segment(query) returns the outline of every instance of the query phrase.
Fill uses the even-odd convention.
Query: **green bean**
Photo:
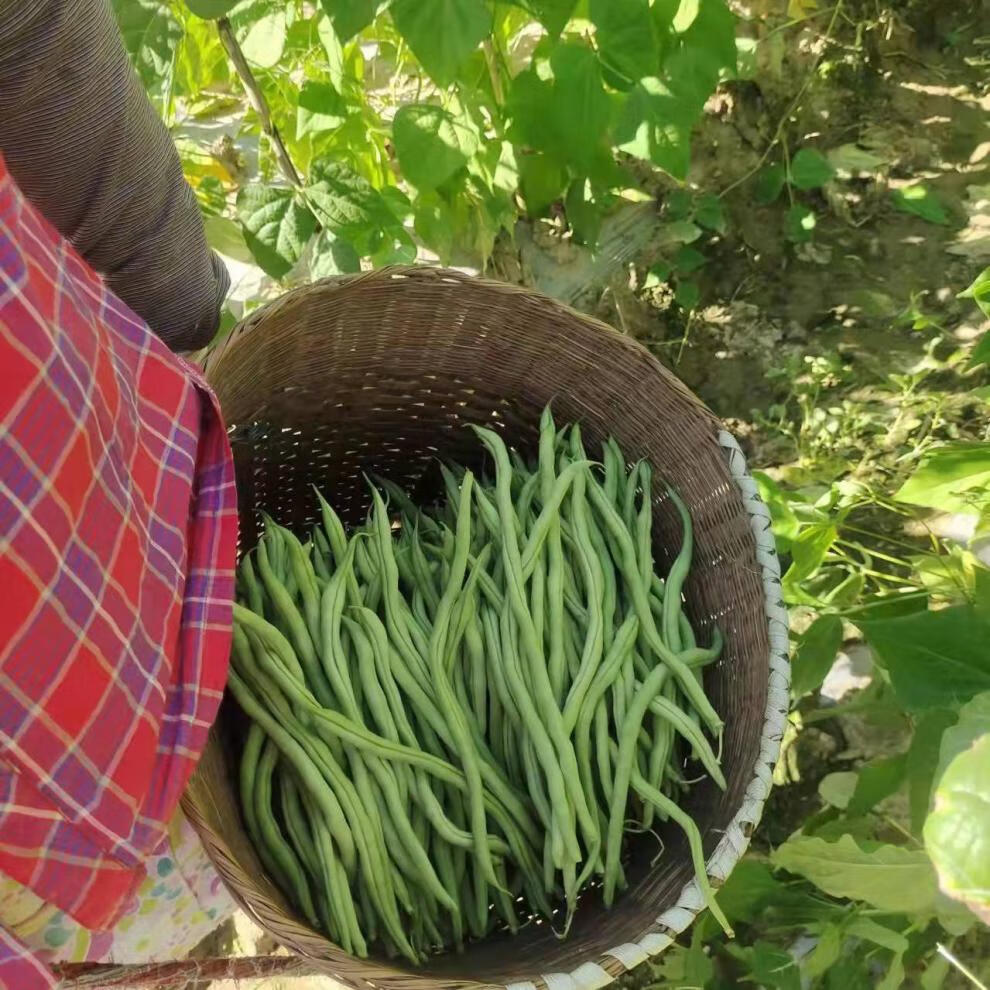
[[[681,649],[681,641],[678,617],[681,610],[681,591],[690,566],[693,553],[693,534],[691,518],[684,502],[672,489],[668,488],[668,495],[680,515],[682,526],[682,546],[668,574],[665,584],[663,631],[666,641],[675,652]]]
[[[632,778],[632,786],[643,799],[653,804],[680,825],[687,838],[695,871],[696,879],[707,906],[723,930],[729,937],[733,937],[733,930],[718,902],[708,879],[701,834],[692,818],[673,801],[647,782],[639,774],[633,773]]]
[[[303,612],[310,636],[314,643],[318,642],[319,618],[319,589],[311,563],[299,540],[288,530],[278,526],[279,532],[287,551],[289,565],[294,576],[303,604]]]
[[[654,564],[652,550],[652,471],[648,463],[644,461],[639,464],[639,476],[642,487],[642,502],[637,517],[635,531],[637,539],[637,554],[639,562],[641,581],[645,589],[651,588],[654,571]],[[671,647],[676,650],[681,647],[671,642]]]
[[[330,832],[322,818],[318,803],[308,791],[299,791],[302,805],[307,814],[324,884],[328,908],[328,930],[332,931],[335,926],[343,949],[364,958],[367,954],[367,946],[358,921],[352,896],[344,868],[335,855]]]
[[[286,623],[293,646],[286,643],[287,652],[298,658],[297,667],[304,671],[304,681],[309,685],[322,704],[327,705],[333,703],[330,688],[319,662],[314,644],[306,624],[284,586],[270,566],[264,541],[257,546],[257,558],[262,581],[276,611]],[[252,621],[244,617],[245,622]]]
[[[555,786],[561,785],[569,806],[575,814],[589,850],[589,860],[595,857],[600,839],[597,821],[590,811],[580,783],[574,747],[564,728],[564,719],[556,703],[545,664],[541,642],[537,638],[531,615],[527,606],[520,549],[509,524],[513,509],[509,488],[511,469],[504,444],[499,436],[491,431],[474,427],[495,461],[496,475],[496,505],[502,525],[502,556],[506,577],[506,599],[518,629],[520,646],[528,662],[529,678],[546,730],[542,733],[556,753],[556,760],[536,741],[537,751],[548,777],[548,790],[556,811],[557,797],[554,793]],[[576,484],[581,477],[576,471],[572,479]],[[534,539],[536,523],[530,534],[530,542]],[[506,637],[503,633],[503,649],[506,645]],[[551,500],[544,512],[554,504]]]
[[[263,593],[254,571],[250,554],[245,554],[241,560],[240,575],[243,579],[249,608],[260,617],[264,616],[265,612],[263,601]]]
[[[487,881],[495,887],[498,883],[486,838],[487,830],[482,780],[477,752],[462,709],[451,686],[447,670],[446,651],[451,614],[464,581],[471,534],[471,506],[473,475],[466,471],[460,491],[454,554],[452,561],[450,579],[437,607],[436,617],[429,643],[429,669],[438,698],[446,714],[446,720],[455,742],[467,785],[471,830],[475,838],[475,855]]]
[[[579,460],[570,463],[555,479],[549,496],[545,498],[539,515],[530,529],[525,545],[520,552],[520,567],[523,578],[528,580],[536,559],[550,530],[553,519],[558,516],[563,501],[575,480],[585,473],[591,461]],[[487,447],[491,437],[499,441],[497,434],[476,428]]]
[[[281,772],[278,778],[280,800],[283,818],[290,841],[304,866],[311,876],[318,876],[320,872],[320,865],[315,845],[303,812],[300,795],[291,772]]]
[[[563,703],[566,668],[566,659],[563,624],[564,620],[564,591],[562,539],[559,514],[551,518],[547,535],[547,575],[546,579],[548,652],[547,661],[548,675],[558,708]],[[539,458],[540,498],[545,505],[551,498],[556,477],[554,458],[555,428],[549,405],[542,412],[540,427]]]
[[[299,906],[307,920],[315,927],[318,922],[307,880],[298,860],[282,834],[273,814],[271,802],[272,774],[279,757],[279,750],[271,739],[267,737],[256,766],[256,779],[254,783],[255,816],[263,847],[267,848],[278,869],[275,875],[282,890]]]
[[[588,488],[590,496],[607,527],[618,543],[621,555],[620,566],[632,599],[632,603],[649,645],[660,657],[673,674],[688,698],[710,730],[715,733],[721,730],[723,723],[689,669],[663,641],[653,620],[646,592],[639,580],[635,551],[631,539],[615,509],[607,501],[597,482],[591,477]],[[669,587],[664,602],[671,594]]]

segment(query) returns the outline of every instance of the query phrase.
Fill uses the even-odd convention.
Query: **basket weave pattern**
[[[706,691],[726,723],[723,751],[726,792],[706,781],[692,788],[687,806],[704,834],[709,876],[718,884],[744,851],[768,793],[787,712],[787,624],[769,518],[737,444],[705,407],[642,347],[598,322],[531,291],[435,269],[409,267],[320,282],[288,293],[239,325],[206,366],[230,426],[241,508],[242,545],[253,546],[262,509],[300,533],[316,522],[314,484],[327,494],[346,522],[359,522],[370,503],[365,474],[382,474],[428,501],[437,456],[480,465],[478,446],[465,422],[486,423],[525,451],[534,449],[541,409],[550,401],[558,424],[579,420],[589,449],[611,434],[631,459],[648,458],[655,468],[654,525],[656,567],[664,574],[680,544],[679,519],[663,493],[664,481],[676,488],[692,512],[695,535],[694,562],[685,592],[687,611],[702,643],[717,623],[728,644],[720,661],[706,672]],[[281,943],[317,961],[345,984],[403,989],[506,985],[514,990],[593,990],[667,946],[703,906],[682,835],[675,827],[659,829],[665,852],[652,867],[657,841],[648,835],[630,844],[629,887],[607,912],[593,890],[583,897],[568,937],[559,941],[544,923],[526,926],[517,936],[494,936],[416,968],[382,957],[356,960],[301,922],[267,877],[243,831],[232,772],[241,728],[234,706],[225,706],[185,800],[185,810],[234,896]]]

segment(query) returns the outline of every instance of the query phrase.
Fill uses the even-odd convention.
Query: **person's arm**
[[[147,98],[123,46],[109,0],[0,0],[0,153],[22,191],[131,308],[174,350],[192,350],[210,342],[230,279],[220,259],[208,249],[197,201],[185,181],[173,142]]]

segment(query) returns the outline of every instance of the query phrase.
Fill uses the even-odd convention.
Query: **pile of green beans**
[[[671,820],[683,830],[706,903],[728,931],[705,874],[701,833],[679,804],[692,768],[725,786],[717,754],[723,724],[702,689],[701,671],[722,649],[717,629],[709,646],[699,646],[681,602],[692,555],[692,519],[678,495],[667,492],[684,525],[679,552],[663,580],[653,568],[653,472],[645,461],[629,466],[614,441],[604,444],[601,464],[590,461],[577,426],[558,431],[548,409],[542,416],[538,456],[529,464],[490,429],[474,428],[493,465],[490,482],[455,467],[442,467],[446,499],[423,509],[392,483],[379,483],[365,525],[348,533],[330,505],[318,495],[322,520],[306,543],[267,518],[263,537],[239,567],[230,688],[249,720],[239,771],[244,822],[265,869],[308,922],[350,953],[364,957],[372,944],[413,961],[542,914],[563,935],[583,888],[597,882],[606,906],[625,885],[622,842],[629,833],[651,830],[654,820]]]

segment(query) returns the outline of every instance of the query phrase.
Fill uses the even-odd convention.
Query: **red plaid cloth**
[[[24,199],[0,159],[0,728],[0,869],[90,929],[112,927],[144,875],[143,862],[161,842],[215,716],[226,680],[237,525],[232,459],[217,402],[198,372],[167,349]],[[0,930],[0,984],[19,989],[48,985],[39,967],[6,931]]]

